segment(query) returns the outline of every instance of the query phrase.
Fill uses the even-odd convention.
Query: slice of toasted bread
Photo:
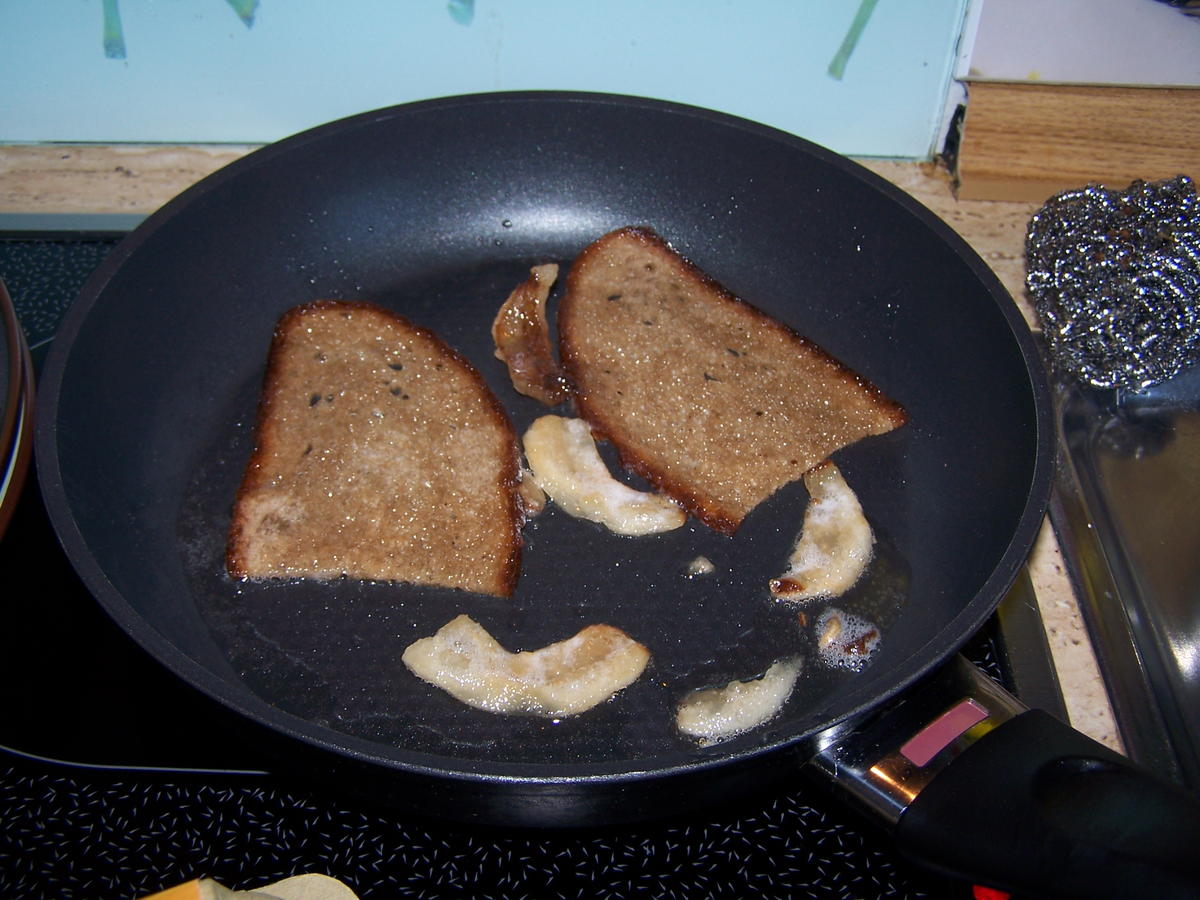
[[[234,577],[332,579],[340,576],[444,586],[501,596],[512,594],[520,563],[522,513],[518,501],[519,445],[510,421],[476,369],[434,334],[384,309],[361,303],[320,301],[290,310],[279,320],[272,343],[260,406],[255,448],[237,495],[227,548],[227,569]]]
[[[718,530],[731,534],[757,504],[838,450],[866,436],[888,432],[907,420],[901,407],[812,342],[724,289],[648,228],[628,227],[609,233],[588,246],[573,263],[557,315],[562,365],[574,387],[577,410],[598,435],[616,445],[624,465],[649,480],[698,518]]]

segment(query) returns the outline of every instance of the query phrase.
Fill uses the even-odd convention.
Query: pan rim
[[[1054,437],[1049,390],[1034,339],[1019,310],[994,273],[951,227],[908,194],[855,162],[797,136],[722,112],[650,98],[588,92],[512,91],[442,97],[364,112],[309,129],[251,152],[194,184],[154,213],[116,247],[86,283],[51,346],[38,399],[35,450],[42,493],[56,533],[74,567],[103,608],[132,639],[171,672],[227,708],[309,745],[387,768],[422,775],[496,783],[571,784],[590,781],[625,782],[676,775],[751,761],[797,746],[817,732],[859,716],[897,696],[948,659],[986,622],[1027,559],[1048,506],[1053,474]],[[1025,503],[1008,546],[977,594],[890,675],[885,690],[850,691],[838,713],[811,729],[731,752],[704,757],[685,749],[648,760],[618,760],[601,763],[504,763],[458,759],[456,770],[446,771],[446,757],[412,751],[382,752],[390,747],[320,726],[277,708],[244,690],[231,695],[229,684],[184,654],[138,614],[107,577],[77,527],[65,491],[58,453],[56,425],[63,377],[75,338],[112,277],[152,234],[199,199],[244,172],[327,136],[385,121],[474,104],[524,104],[529,103],[603,104],[647,109],[696,118],[781,143],[852,176],[898,204],[940,238],[969,267],[996,304],[1023,358],[1035,415],[1035,455]]]

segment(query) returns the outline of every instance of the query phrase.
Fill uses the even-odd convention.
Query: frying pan
[[[47,507],[68,556],[107,613],[168,669],[243,717],[299,767],[314,765],[413,806],[474,821],[538,826],[624,822],[719,800],[811,761],[813,770],[871,770],[859,742],[878,748],[882,731],[930,740],[947,689],[956,710],[962,664],[944,665],[991,614],[1031,548],[1047,501],[1054,450],[1047,391],[1026,325],[989,270],[953,232],[910,198],[851,162],[787,134],[713,112],[650,100],[589,94],[519,93],[448,98],[363,114],[303,133],[251,154],[199,183],[152,216],[114,251],[84,288],[53,345],[41,391],[36,451]],[[832,605],[875,624],[883,636],[873,656],[855,669],[826,664],[813,649],[820,603],[804,615],[766,599],[766,581],[783,571],[807,498],[799,482],[759,506],[732,539],[695,524],[654,538],[624,539],[550,509],[527,526],[521,580],[511,601],[431,588],[359,582],[242,584],[228,579],[221,566],[231,503],[251,448],[255,408],[273,324],[293,304],[329,297],[376,302],[432,329],[476,364],[520,430],[546,409],[514,392],[492,350],[489,327],[497,306],[536,262],[568,263],[591,239],[623,224],[649,224],[726,287],[810,337],[906,407],[910,424],[846,449],[835,457],[878,534],[878,554],[861,586]],[[398,659],[404,647],[465,611],[510,649],[542,647],[596,621],[617,625],[650,647],[654,659],[642,679],[602,707],[565,721],[497,716],[467,708],[408,674]],[[758,675],[777,657],[804,659],[804,678],[779,716],[728,742],[702,747],[674,731],[671,710],[690,689]],[[985,697],[988,718],[951,738],[916,774],[985,757],[1011,722],[1035,723],[1034,745],[1051,726]],[[942,832],[897,831],[905,850],[947,871],[959,866],[945,848],[973,840],[941,810],[976,801],[959,795],[922,811]],[[712,576],[685,579],[685,566],[701,554],[716,564]],[[1031,867],[1033,884],[1066,883],[1040,858]],[[1004,851],[983,877],[1002,884],[1014,869]],[[914,725],[893,725],[900,708],[919,711]],[[916,803],[884,816],[918,822]],[[1115,760],[1090,744],[1087,759]],[[869,806],[871,788],[850,789]]]

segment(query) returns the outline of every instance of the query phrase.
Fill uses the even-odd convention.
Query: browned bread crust
[[[522,513],[518,502],[519,446],[515,432],[499,402],[470,363],[431,332],[389,311],[363,303],[319,301],[285,312],[275,329],[259,409],[255,448],[236,498],[227,547],[227,569],[234,577],[334,579],[341,576],[444,586],[501,596],[512,594],[520,567]]]
[[[872,385],[795,331],[731,294],[647,228],[629,227],[609,233],[588,246],[573,263],[557,314],[562,365],[575,390],[576,407],[598,435],[616,445],[624,465],[650,481],[711,527],[731,534],[754,506],[838,450],[864,437],[891,431],[906,421],[905,411]]]

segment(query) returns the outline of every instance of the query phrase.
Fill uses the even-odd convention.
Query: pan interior
[[[979,263],[947,231],[853,166],[800,141],[730,119],[657,104],[580,99],[494,97],[405,107],[336,124],[257,153],[184,195],[133,235],[85,290],[51,359],[53,509],[69,553],[106,609],[158,657],[225,702],[327,745],[351,747],[391,763],[433,759],[449,770],[531,765],[545,772],[642,770],[754,750],[801,736],[890,691],[956,649],[1000,597],[993,576],[1026,521],[1037,453],[1036,408],[1012,310]],[[239,584],[224,575],[222,562],[232,500],[251,446],[255,408],[272,327],[285,308],[333,296],[380,303],[433,330],[476,364],[520,430],[546,409],[514,392],[490,345],[490,322],[502,300],[536,262],[568,263],[592,238],[624,224],[650,224],[726,287],[815,340],[906,407],[912,421],[895,433],[861,442],[836,457],[880,539],[868,577],[836,605],[881,626],[881,649],[860,672],[829,668],[813,649],[821,603],[799,610],[770,601],[765,582],[781,572],[799,529],[807,494],[798,482],[767,501],[731,539],[696,524],[653,538],[620,538],[551,508],[527,527],[523,569],[516,595],[507,601],[452,591],[363,582]],[[402,649],[465,611],[511,650],[541,647],[596,621],[619,626],[652,649],[652,663],[643,678],[611,703],[564,721],[498,716],[467,708],[411,676],[399,662]],[[765,727],[717,748],[701,749],[672,728],[673,706],[688,690],[760,673],[775,659],[794,654],[805,660],[801,683],[782,714]],[[715,563],[713,575],[687,579],[686,565],[701,554]]]

